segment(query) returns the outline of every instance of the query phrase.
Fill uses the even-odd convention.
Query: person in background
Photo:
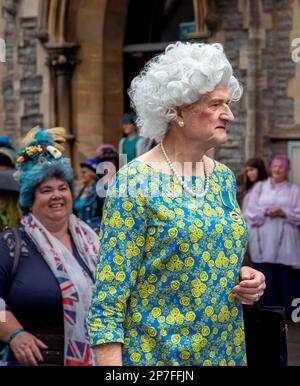
[[[299,230],[300,222],[300,188],[294,184],[288,182],[288,174],[290,166],[290,161],[287,155],[278,155],[273,158],[270,168],[270,177],[264,181],[257,182],[250,193],[246,211],[249,229],[249,249],[253,267],[264,273],[268,285],[261,300],[263,305],[285,307],[287,320],[290,321],[293,308],[292,304],[293,298],[300,298],[300,234]]]
[[[69,161],[62,157],[64,137],[64,128],[43,129],[34,128],[26,135],[17,162],[18,175],[20,184],[20,206],[24,214],[18,228],[20,248],[17,248],[18,241],[9,228],[0,234],[0,299],[6,303],[5,323],[0,323],[0,341],[7,345],[3,353],[2,362],[27,366],[42,364],[49,366],[85,366],[94,364],[94,358],[88,342],[85,321],[92,294],[98,250],[98,238],[95,232],[84,222],[72,214],[73,201],[72,197],[73,183],[73,172]],[[16,258],[16,249],[19,257],[15,273],[13,269]]]
[[[115,147],[109,144],[102,144],[97,148],[96,153],[96,158],[99,162],[98,167],[98,172],[99,180],[96,188],[98,197],[100,197],[102,205],[101,210],[103,207],[105,200],[108,188],[115,174],[119,169],[120,162],[118,153]],[[100,217],[102,218],[102,212]]]
[[[15,168],[16,153],[13,147],[11,140],[6,136],[0,136],[0,232],[7,227],[13,227],[18,224],[20,215],[18,205],[18,199],[19,195],[18,190],[18,183],[14,180],[13,175]]]
[[[98,163],[105,162],[110,162],[114,165],[115,169],[115,172],[117,172],[119,168],[119,155],[117,150],[113,145],[107,144],[101,144],[96,150],[96,159],[100,162]]]
[[[245,171],[246,179],[244,195],[243,199],[242,208],[243,213],[247,212],[246,211],[247,205],[249,199],[249,195],[252,189],[256,182],[265,180],[269,177],[268,176],[267,170],[264,162],[262,158],[258,157],[256,157],[248,160],[245,165]]]
[[[130,162],[137,157],[143,154],[151,148],[152,142],[150,140],[140,136],[138,133],[138,129],[135,122],[135,116],[133,113],[123,114],[122,121],[122,125],[123,133],[124,137],[120,140],[119,145],[119,154],[122,155],[122,161],[120,166],[126,163]],[[126,158],[123,157],[126,156]]]
[[[92,159],[88,159],[87,161],[80,164],[81,170],[81,185],[79,189],[78,193],[74,201],[74,213],[90,226],[97,232],[99,231],[100,222],[101,222],[103,202],[102,198],[98,196],[96,190],[97,184],[99,177],[97,174],[97,167],[99,163],[98,159],[94,158]]]
[[[264,275],[249,267],[240,267],[247,240],[247,228],[236,199],[236,181],[232,171],[226,166],[204,155],[211,148],[226,143],[228,126],[235,120],[228,104],[241,98],[242,91],[221,44],[177,43],[168,46],[164,53],[154,58],[132,82],[129,94],[137,116],[142,135],[158,141],[159,145],[121,168],[107,195],[100,233],[99,260],[95,290],[87,322],[90,339],[98,365],[147,365],[151,366],[176,365],[226,365],[237,366],[247,364],[242,307],[242,303],[251,304],[259,299],[265,288]]]

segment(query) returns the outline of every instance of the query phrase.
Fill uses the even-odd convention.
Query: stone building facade
[[[242,183],[243,165],[246,159],[261,154],[268,162],[275,153],[290,153],[293,157],[293,180],[300,184],[300,50],[297,56],[297,40],[300,36],[300,0],[158,0],[20,0],[0,0],[0,38],[4,39],[6,47],[6,63],[0,63],[0,131],[11,136],[18,148],[22,135],[35,125],[47,127],[58,125],[66,127],[68,132],[68,151],[75,166],[85,158],[93,156],[96,147],[103,142],[117,144],[120,138],[120,123],[122,113],[128,109],[126,90],[132,78],[148,59],[165,48],[168,43],[181,39],[190,39],[209,42],[217,41],[222,43],[244,88],[243,100],[233,109],[237,119],[231,128],[229,141],[227,145],[215,150],[215,157],[229,165],[236,173],[238,181]]]

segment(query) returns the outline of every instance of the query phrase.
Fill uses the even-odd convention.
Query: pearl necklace
[[[209,176],[206,163],[203,160],[205,181],[205,188],[203,193],[197,193],[187,186],[187,184],[183,181],[182,176],[180,176],[174,167],[166,152],[162,141],[161,140],[160,145],[161,149],[164,156],[176,180],[181,184],[182,188],[188,192],[193,198],[202,199],[205,197],[208,192],[209,188]]]

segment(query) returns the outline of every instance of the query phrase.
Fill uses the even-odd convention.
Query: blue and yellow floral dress
[[[247,229],[236,200],[236,182],[233,173],[224,165],[215,161],[214,171],[210,176],[210,189],[204,200],[194,199],[184,191],[174,178],[138,161],[134,160],[119,171],[116,181],[107,198],[100,233],[101,247],[94,294],[87,323],[92,346],[112,342],[123,343],[123,365],[233,365],[246,365],[246,359],[244,329],[241,303],[233,294],[232,289],[238,283],[241,262],[247,241]],[[203,191],[203,177],[191,177],[186,179],[192,188],[199,192]]]

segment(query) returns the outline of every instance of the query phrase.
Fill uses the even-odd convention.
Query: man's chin
[[[226,144],[228,142],[228,138],[227,134],[222,135],[224,136],[219,136],[216,140],[214,146],[220,146]]]

